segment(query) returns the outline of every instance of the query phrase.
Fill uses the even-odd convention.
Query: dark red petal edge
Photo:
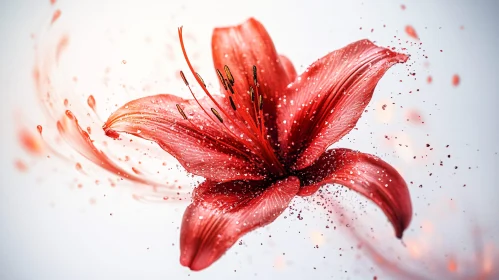
[[[405,229],[408,227],[412,217],[412,206],[409,191],[405,182],[401,176],[392,166],[375,156],[347,149],[333,149],[325,152],[317,161],[307,168],[301,171],[298,175],[303,185],[298,195],[304,196],[309,195],[325,184],[339,184],[347,187],[360,193],[380,207],[388,218],[393,226],[397,237],[401,238]]]

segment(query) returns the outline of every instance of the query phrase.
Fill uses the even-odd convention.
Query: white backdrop
[[[34,132],[37,124],[54,129],[56,123],[45,118],[35,92],[32,72],[36,57],[61,34],[71,35],[71,50],[63,63],[62,79],[78,76],[79,91],[94,94],[103,119],[129,99],[157,92],[188,94],[176,73],[185,66],[175,36],[176,28],[182,25],[192,38],[186,42],[205,80],[216,84],[216,77],[211,69],[211,31],[216,26],[237,24],[252,16],[260,20],[269,31],[279,52],[288,55],[300,73],[311,63],[328,52],[363,38],[368,38],[384,46],[394,46],[412,55],[408,65],[396,65],[379,83],[373,100],[354,131],[334,146],[352,148],[378,155],[398,168],[409,183],[414,206],[414,218],[402,244],[392,236],[391,228],[382,213],[364,199],[352,193],[343,194],[338,200],[356,216],[358,227],[377,237],[376,246],[394,260],[401,269],[408,265],[417,270],[458,276],[476,269],[497,268],[498,258],[491,257],[497,248],[498,178],[498,87],[497,71],[499,42],[497,13],[499,5],[493,1],[421,1],[410,3],[383,1],[251,1],[80,1],[60,0],[52,6],[49,1],[18,0],[0,2],[0,51],[1,117],[0,256],[0,279],[235,279],[363,279],[397,277],[376,264],[366,252],[358,248],[345,227],[335,221],[336,230],[326,220],[330,217],[312,202],[296,198],[292,208],[302,210],[301,219],[288,211],[272,225],[248,234],[220,260],[204,271],[194,273],[179,265],[179,226],[186,203],[136,201],[132,196],[146,187],[120,183],[114,188],[107,181],[108,174],[75,155],[69,155],[91,175],[82,175],[74,166],[52,157],[32,157],[20,148],[17,131],[25,124]],[[147,157],[139,153],[131,161],[169,162],[160,175],[190,189],[200,179],[187,177],[171,158],[154,145],[143,143],[149,147]],[[81,122],[92,127],[96,138],[105,139],[97,122],[91,124],[82,113]],[[425,123],[420,125],[407,121],[407,114],[415,110],[420,113]],[[408,24],[414,27],[422,41],[411,39],[404,30]],[[50,20],[56,9],[61,9],[61,16],[51,27]],[[127,146],[107,140],[120,154]],[[79,94],[70,105],[76,107],[86,100]],[[452,85],[454,73],[462,79],[457,87]],[[22,173],[16,163],[21,160],[28,168]],[[110,79],[107,87],[102,86],[102,77]],[[109,76],[104,75],[106,65],[112,69]],[[61,147],[61,153],[75,153]]]

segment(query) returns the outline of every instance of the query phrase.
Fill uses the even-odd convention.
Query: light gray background
[[[196,59],[206,81],[217,81],[211,70],[210,35],[215,26],[237,24],[252,15],[262,21],[270,33],[280,53],[286,54],[295,64],[299,72],[316,59],[357,39],[368,38],[384,46],[405,47],[412,56],[408,66],[395,66],[381,81],[371,104],[354,131],[334,146],[352,148],[376,154],[396,166],[410,183],[415,215],[405,238],[408,247],[402,246],[391,234],[391,229],[380,211],[354,194],[348,193],[337,199],[362,216],[356,221],[380,234],[376,244],[391,257],[401,256],[400,267],[408,266],[435,274],[444,271],[450,255],[467,264],[458,266],[459,275],[476,269],[474,242],[479,240],[497,252],[498,174],[498,80],[497,75],[499,40],[497,15],[499,2],[493,1],[309,1],[175,1],[78,1],[60,0],[54,8],[48,1],[21,0],[0,2],[0,62],[1,105],[0,270],[0,279],[235,279],[370,279],[374,276],[397,277],[377,267],[342,227],[325,229],[327,216],[321,208],[297,198],[292,208],[304,209],[300,220],[286,213],[270,226],[245,236],[241,245],[236,245],[219,261],[205,271],[193,273],[179,265],[178,239],[180,222],[185,204],[139,202],[131,198],[134,186],[112,188],[105,184],[98,186],[92,183],[95,178],[83,178],[72,166],[53,159],[32,159],[19,148],[15,131],[20,124],[47,124],[36,100],[31,73],[35,57],[34,44],[29,34],[45,34],[52,14],[57,7],[63,11],[57,28],[69,31],[79,44],[74,54],[75,68],[84,63],[87,71],[92,71],[92,63],[100,63],[92,51],[98,52],[103,34],[116,37],[116,42],[100,51],[117,65],[126,58],[128,69],[115,79],[139,84],[151,75],[164,81],[155,87],[164,92],[186,94],[175,74],[181,65],[175,38],[168,35],[181,25],[197,39],[187,47],[198,54]],[[126,47],[125,37],[105,31],[111,27],[121,26],[132,33],[161,39],[175,47],[173,51],[177,60],[170,65],[162,47],[148,51],[139,44]],[[113,90],[113,94],[103,91],[93,92],[102,108],[102,116],[107,117],[116,103],[121,104],[136,93],[123,96]],[[419,109],[425,121],[424,125],[409,124],[405,117],[406,109]],[[414,26],[422,42],[421,47],[403,31],[407,24]],[[18,172],[13,165],[15,159],[22,159],[30,166],[27,173]],[[450,81],[456,72],[461,78],[460,86],[454,88]],[[163,56],[164,64],[156,65],[152,53]],[[74,178],[86,183],[82,189],[76,189]],[[182,177],[175,167],[168,177]],[[153,149],[155,159],[163,158],[159,149]],[[385,135],[396,136],[398,140],[385,141]],[[412,155],[425,156],[423,160],[412,160]],[[432,85],[425,82],[428,75],[433,77]],[[498,255],[491,261],[497,270]],[[388,109],[383,112],[380,106],[388,103]],[[106,93],[114,101],[106,103]],[[90,169],[91,163],[80,161]],[[425,148],[428,142],[434,149]]]

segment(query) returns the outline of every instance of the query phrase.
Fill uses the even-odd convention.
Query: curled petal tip
[[[321,186],[327,184],[340,184],[360,193],[380,207],[387,217],[394,229],[396,238],[401,239],[404,231],[408,228],[412,215],[412,206],[409,191],[404,180],[398,172],[389,164],[374,156],[347,149],[333,149],[327,151],[312,165],[300,171],[299,176],[302,182],[306,183],[301,189],[299,195],[308,195],[315,192]]]
[[[399,220],[398,226],[394,226],[395,232],[395,234],[398,239],[402,239],[405,231],[409,226],[411,219],[412,211],[411,211],[407,213],[410,216],[404,217],[400,217]]]

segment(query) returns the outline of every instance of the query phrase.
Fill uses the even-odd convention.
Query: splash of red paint
[[[132,181],[148,185],[159,186],[165,186],[170,188],[172,187],[159,183],[134,175],[120,167],[115,163],[103,152],[96,147],[93,142],[88,133],[79,126],[78,121],[71,111],[67,110],[64,117],[57,122],[57,127],[60,134],[69,145],[73,147],[76,151],[89,160],[95,163],[101,167],[114,174]]]

